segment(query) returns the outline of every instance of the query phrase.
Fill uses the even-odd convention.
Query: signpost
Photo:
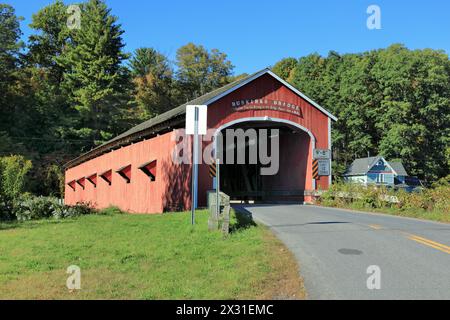
[[[207,105],[187,105],[186,108],[186,135],[193,135],[193,150],[192,177],[191,200],[192,200],[191,207],[191,224],[194,225],[195,223],[195,211],[197,207],[198,195],[198,166],[199,160],[198,147],[199,149],[198,136],[201,135],[205,135],[207,130]]]

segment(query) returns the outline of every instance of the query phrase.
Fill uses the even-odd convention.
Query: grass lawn
[[[304,298],[303,284],[298,274],[298,267],[291,253],[264,226],[251,224],[240,216],[233,215],[232,227],[233,231],[228,238],[224,238],[220,232],[207,232],[207,211],[198,211],[196,227],[190,227],[190,217],[188,213],[157,215],[132,215],[124,214],[84,216],[76,219],[40,221],[10,224],[0,224],[0,299],[241,299]],[[81,290],[70,292],[66,287],[66,270],[71,264],[81,267]]]

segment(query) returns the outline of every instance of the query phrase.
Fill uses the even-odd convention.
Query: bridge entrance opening
[[[304,131],[299,128],[284,123],[261,121],[262,122],[242,122],[226,128],[222,130],[223,144],[222,158],[224,161],[220,168],[220,187],[222,191],[229,195],[232,200],[251,201],[303,201],[305,188],[308,155],[310,151],[310,136]],[[242,140],[242,131],[246,137]],[[264,145],[263,141],[268,141]]]

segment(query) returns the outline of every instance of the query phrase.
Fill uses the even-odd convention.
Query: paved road
[[[310,299],[450,299],[450,224],[444,224],[378,214],[359,213],[338,209],[296,205],[253,205],[240,207],[251,213],[254,219],[268,225],[295,255],[298,260],[307,291]],[[379,266],[381,273],[380,289],[368,290],[367,279],[371,276],[367,272],[367,268],[373,265]]]

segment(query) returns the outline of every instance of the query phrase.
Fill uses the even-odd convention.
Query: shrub
[[[76,206],[59,205],[59,207],[55,207],[52,216],[56,219],[60,219],[77,217],[94,213],[95,212],[91,205],[88,203],[81,203],[81,202],[74,205]]]
[[[327,206],[350,207],[376,209],[394,208],[400,211],[416,211],[417,209],[430,212],[433,211],[438,211],[445,214],[450,214],[450,189],[449,176],[435,183],[432,188],[418,192],[408,193],[402,190],[397,191],[383,187],[366,186],[348,183],[349,184],[337,183],[333,184],[328,191],[324,192],[317,202]],[[399,202],[390,202],[393,197],[397,198]]]
[[[2,220],[11,219],[13,216],[14,206],[17,202],[23,193],[26,180],[26,176],[32,166],[32,162],[21,156],[0,157],[0,219]]]
[[[54,197],[38,197],[26,195],[22,197],[16,205],[14,211],[16,218],[20,221],[35,220],[49,218],[62,219],[76,217],[83,215],[91,214],[95,211],[89,203],[78,203],[74,206],[68,206],[60,203],[58,199]]]
[[[41,219],[48,218],[52,216],[55,209],[59,206],[58,202],[56,198],[42,197],[38,197],[26,195],[20,198],[16,203],[14,207],[14,213],[19,221],[36,220]]]
[[[76,205],[68,207],[71,209],[71,216],[73,217],[91,214],[95,213],[95,211],[91,203],[87,202],[78,202]]]

